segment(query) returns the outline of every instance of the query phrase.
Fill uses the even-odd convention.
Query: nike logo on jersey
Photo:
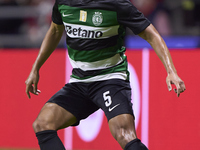
[[[74,14],[64,14],[64,12],[62,13],[63,17],[65,17],[73,15]]]
[[[110,112],[118,106],[121,104],[118,104],[112,107],[109,107],[109,112]]]

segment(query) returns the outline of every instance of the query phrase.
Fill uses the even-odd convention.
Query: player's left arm
[[[145,30],[138,34],[141,37],[147,41],[152,47],[162,62],[166,70],[168,75],[167,76],[166,81],[168,88],[169,92],[170,90],[171,92],[172,88],[171,84],[174,84],[176,87],[177,88],[173,90],[177,93],[178,98],[180,94],[180,93],[184,92],[186,88],[184,82],[180,78],[178,75],[172,60],[170,53],[166,44],[163,39],[158,32],[151,23]]]

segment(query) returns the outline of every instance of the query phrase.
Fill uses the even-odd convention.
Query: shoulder
[[[133,4],[129,1],[131,0],[115,0],[115,1],[117,5],[126,6],[132,6]]]
[[[117,13],[123,16],[126,15],[124,16],[129,15],[132,13],[138,13],[139,12],[137,8],[129,1],[131,0],[116,0],[116,4],[115,5]]]
[[[69,4],[71,0],[55,0],[55,3],[60,4]]]

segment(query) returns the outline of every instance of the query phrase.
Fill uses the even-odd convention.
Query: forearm
[[[167,73],[171,73],[172,72],[176,73],[176,69],[175,68],[169,51],[166,45],[166,44],[163,39],[159,34],[155,28],[151,25],[146,30],[147,30],[146,33],[148,34],[142,33],[141,32],[141,37],[145,39],[152,47],[162,62],[167,72]]]
[[[159,36],[155,37],[151,42],[149,42],[156,53],[162,62],[165,67],[165,70],[166,68],[167,73],[175,72],[176,74],[176,70],[173,63],[170,53],[164,41],[161,36]]]
[[[33,71],[39,71],[39,70],[44,63],[49,57],[56,48],[62,36],[63,29],[58,29],[56,25],[52,23],[44,38],[37,57],[33,65],[32,70]]]

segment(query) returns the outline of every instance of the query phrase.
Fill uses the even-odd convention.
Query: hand
[[[171,91],[172,89],[171,83],[172,85],[173,83],[176,87],[176,89],[174,89],[175,93],[177,93],[177,97],[181,96],[180,95],[180,93],[184,92],[186,89],[184,82],[183,82],[177,74],[178,73],[172,73],[168,74],[168,75],[166,79],[166,81],[168,88],[168,90]]]
[[[29,91],[30,92],[34,94],[37,95],[40,93],[41,93],[41,91],[37,89],[37,85],[39,80],[39,75],[38,71],[34,72],[31,72],[29,76],[25,82],[26,86],[26,93],[29,99],[31,98]]]

